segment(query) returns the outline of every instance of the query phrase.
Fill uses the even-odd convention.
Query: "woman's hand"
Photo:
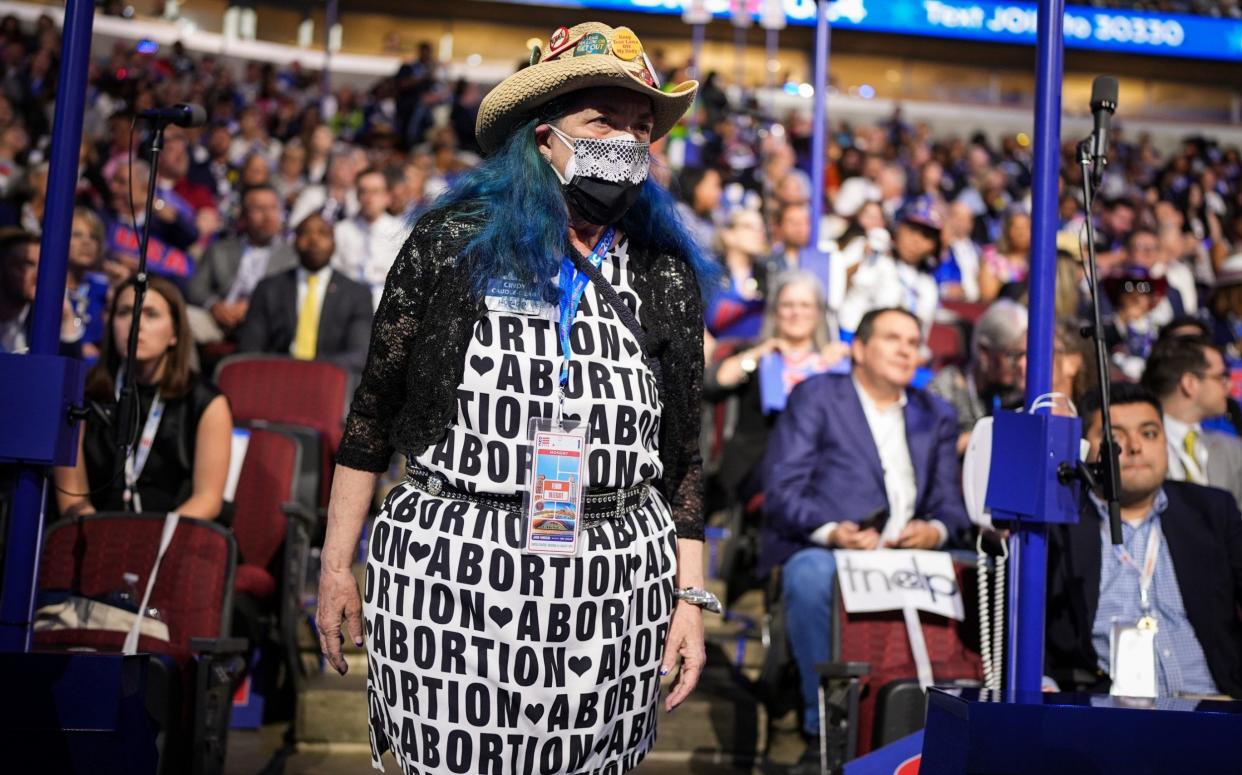
[[[825,345],[821,350],[819,354],[822,365],[826,368],[831,368],[846,358],[850,356],[851,352],[850,345],[840,341],[833,341]]]
[[[680,600],[676,601],[660,671],[660,676],[666,676],[676,667],[679,657],[681,661],[680,670],[666,700],[666,710],[670,712],[687,699],[699,681],[706,659],[702,609],[689,603]]]
[[[362,604],[356,580],[350,569],[336,570],[323,567],[320,574],[316,620],[318,627],[321,651],[335,670],[344,676],[349,668],[342,654],[342,622],[349,637],[357,647],[363,646],[363,631]]]

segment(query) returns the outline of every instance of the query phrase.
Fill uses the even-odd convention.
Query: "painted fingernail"
[[[363,644],[363,639],[361,638],[357,638],[353,641],[357,647],[361,647]]]
[[[661,666],[659,670],[659,676],[663,677],[668,675],[670,671],[668,667]]]

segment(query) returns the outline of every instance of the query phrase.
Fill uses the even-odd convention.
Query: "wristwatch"
[[[695,587],[674,588],[673,594],[674,598],[718,614],[722,612],[722,606],[716,595],[704,589]]]
[[[739,363],[740,367],[745,374],[750,375],[754,373],[758,367],[758,362],[756,358],[749,353],[744,353]]]

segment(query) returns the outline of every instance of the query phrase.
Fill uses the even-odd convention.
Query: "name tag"
[[[513,278],[501,278],[489,280],[485,298],[485,306],[490,310],[525,315],[534,315],[554,320],[556,316],[556,309],[539,295],[536,289]]]
[[[1146,618],[1137,625],[1124,625],[1114,622],[1110,636],[1111,695],[1118,696],[1156,698],[1157,691],[1155,641],[1156,629],[1154,621]]]

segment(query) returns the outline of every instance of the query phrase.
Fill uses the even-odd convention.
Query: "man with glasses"
[[[1163,411],[1169,458],[1168,478],[1216,487],[1229,491],[1242,507],[1242,439],[1223,433],[1203,429],[1203,421],[1226,414],[1231,377],[1220,352],[1207,338],[1199,336],[1178,336],[1163,339],[1155,345],[1143,375],[1143,384],[1159,398]]]
[[[997,408],[1011,409],[1021,406],[1025,386],[1026,342],[1028,311],[1023,305],[1008,299],[1000,299],[989,306],[976,323],[969,362],[965,367],[950,365],[940,370],[929,386],[930,391],[950,403],[957,412],[958,432],[957,450],[959,455],[964,454],[971,432],[979,419],[992,415]]]

